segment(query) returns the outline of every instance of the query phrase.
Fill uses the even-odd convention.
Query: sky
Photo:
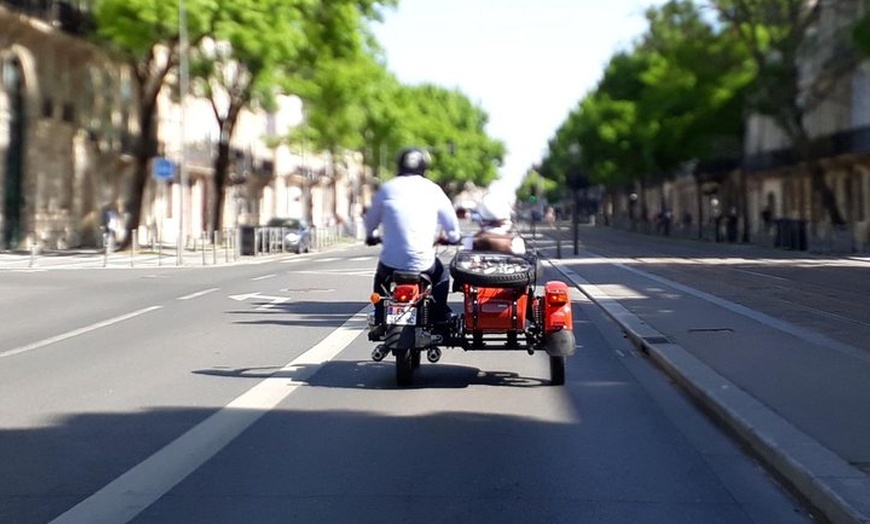
[[[529,168],[544,157],[548,141],[583,97],[596,86],[610,57],[620,50],[627,49],[645,30],[644,10],[651,5],[661,5],[664,0],[399,0],[398,8],[386,10],[384,21],[373,26],[376,38],[385,49],[388,68],[405,84],[433,83],[449,89],[457,88],[489,115],[487,134],[505,143],[508,152],[497,184],[512,192]]]

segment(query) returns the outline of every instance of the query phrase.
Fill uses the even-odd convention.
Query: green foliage
[[[527,172],[516,191],[515,195],[518,202],[528,202],[534,204],[540,202],[544,197],[549,201],[554,201],[559,199],[551,196],[557,189],[558,185],[555,181],[544,177],[539,171],[532,169]]]
[[[430,84],[403,87],[404,94],[399,98],[404,118],[401,123],[410,142],[404,145],[417,145],[429,149],[433,156],[433,166],[430,177],[451,192],[461,191],[466,183],[471,183],[478,186],[486,186],[495,179],[505,151],[503,144],[488,137],[485,130],[488,117],[483,109],[475,105],[459,90],[450,90]]]
[[[686,161],[727,155],[734,152],[728,144],[739,144],[742,127],[741,106],[745,87],[754,77],[744,49],[733,37],[718,30],[703,18],[697,6],[690,1],[675,0],[647,11],[648,30],[630,51],[614,54],[596,88],[586,95],[558,129],[541,168],[542,173],[562,186],[579,188],[587,184],[603,184],[617,188],[633,181],[649,182],[668,176]]]
[[[812,112],[831,97],[839,79],[852,72],[858,63],[853,36],[855,24],[846,24],[839,28],[826,26],[822,29],[821,9],[828,9],[829,18],[854,19],[861,0],[841,0],[810,5],[804,0],[710,0],[726,30],[739,39],[751,58],[756,74],[749,101],[753,110],[772,117],[791,138],[802,141],[805,134],[803,116]],[[812,71],[802,67],[810,57],[814,63]],[[827,53],[819,53],[818,49],[826,49]]]
[[[856,46],[864,56],[870,56],[870,13],[861,18],[855,25],[852,35]]]

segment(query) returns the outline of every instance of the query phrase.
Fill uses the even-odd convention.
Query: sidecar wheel
[[[551,383],[553,385],[565,385],[566,369],[566,356],[549,356]]]
[[[396,379],[398,386],[403,387],[412,385],[413,379],[414,364],[413,349],[404,348],[396,351]]]

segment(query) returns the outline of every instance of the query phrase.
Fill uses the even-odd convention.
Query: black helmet
[[[428,152],[419,148],[407,148],[401,152],[398,158],[398,174],[411,174],[424,175],[431,162],[430,156]]]

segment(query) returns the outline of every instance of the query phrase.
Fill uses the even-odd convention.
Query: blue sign
[[[152,164],[152,172],[153,178],[159,181],[169,181],[173,179],[175,175],[175,166],[171,161],[164,157],[155,157]]]

